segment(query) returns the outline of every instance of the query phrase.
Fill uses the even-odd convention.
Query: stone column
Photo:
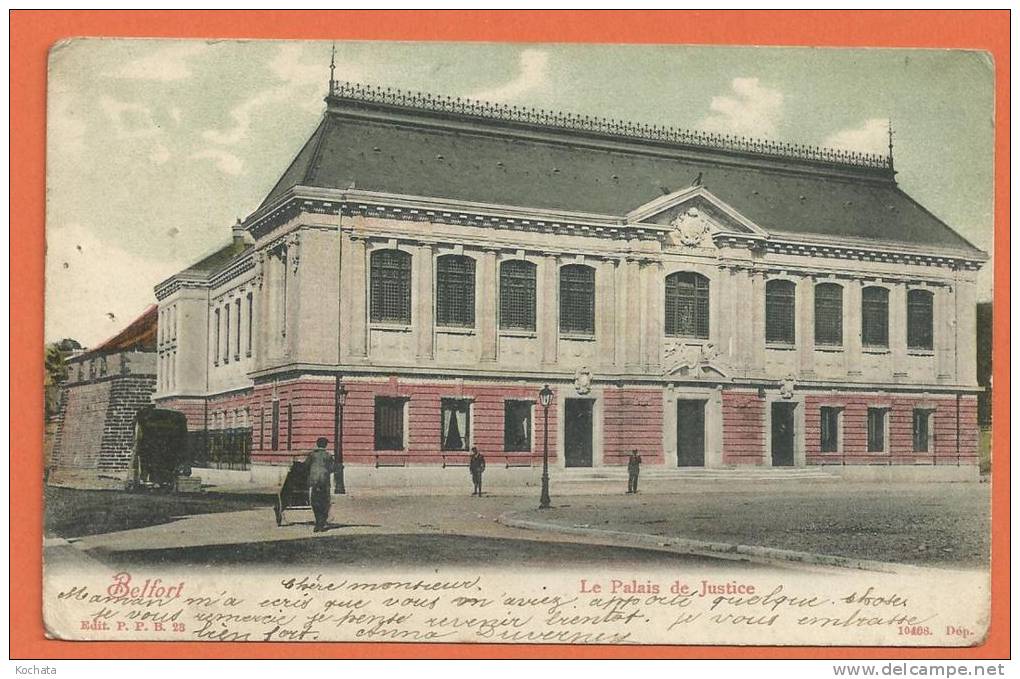
[[[432,244],[419,244],[415,258],[414,293],[412,297],[415,301],[412,316],[412,329],[417,356],[420,360],[431,361],[434,357],[435,330],[434,325],[435,296],[434,291],[434,273],[435,249]]]
[[[750,317],[752,324],[752,339],[750,368],[753,375],[762,375],[765,371],[765,276],[764,272],[752,272],[750,305],[751,309]]]
[[[847,282],[845,288],[844,311],[845,355],[847,376],[852,380],[861,378],[863,369],[862,328],[862,280],[854,279]]]
[[[894,380],[901,381],[908,377],[907,352],[907,286],[903,283],[894,283],[890,289],[888,313],[892,376]]]
[[[804,379],[811,379],[815,376],[814,365],[815,335],[814,292],[815,278],[807,276],[800,279],[797,284],[796,291],[797,339],[796,337],[799,360],[800,377]]]
[[[497,328],[497,306],[498,292],[497,253],[493,250],[486,250],[482,254],[476,280],[476,322],[479,328],[479,336],[481,344],[481,362],[492,362],[496,360],[498,351],[497,342],[498,337]]]
[[[955,370],[955,334],[956,330],[955,326],[954,289],[950,284],[938,287],[935,291],[934,306],[934,322],[936,359],[937,365],[937,380],[941,383],[953,383],[956,377]]]
[[[553,366],[558,362],[559,314],[559,265],[558,258],[550,255],[543,257],[539,268],[540,282],[537,293],[538,313],[537,323],[541,346],[543,363],[548,366]]]
[[[349,315],[350,341],[349,347],[350,357],[358,359],[367,357],[367,343],[368,299],[370,294],[368,272],[368,256],[366,239],[352,233],[349,239],[350,246],[349,250],[350,258],[342,270],[347,273],[347,284],[344,289],[350,291],[349,303],[346,307]]]
[[[732,279],[735,271],[729,266],[719,268],[717,277],[710,283],[709,293],[710,333],[710,340],[715,343],[716,348],[723,362],[730,366],[734,365],[733,354],[733,325],[737,320],[736,312],[733,306],[734,295],[732,291]]]
[[[664,285],[661,274],[662,266],[658,261],[646,262],[642,267],[641,273],[644,294],[642,336],[644,341],[642,358],[648,372],[657,374],[661,368],[661,350],[663,334],[664,308],[662,299],[664,292]]]
[[[976,372],[976,291],[973,276],[970,272],[958,272],[959,277],[956,286],[956,379],[959,384],[970,385],[975,385],[977,381]]]
[[[634,373],[640,369],[641,359],[642,312],[643,308],[641,291],[640,264],[636,259],[627,259],[624,266],[626,271],[624,289],[626,317],[625,324],[624,349],[624,369]]]
[[[616,263],[612,260],[601,260],[596,269],[596,298],[597,302],[596,317],[598,322],[596,330],[597,351],[599,363],[603,370],[608,370],[615,367],[616,361],[617,300],[615,279],[616,273]]]

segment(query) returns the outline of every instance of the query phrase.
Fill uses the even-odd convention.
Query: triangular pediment
[[[693,186],[658,198],[643,205],[627,214],[628,224],[650,224],[673,227],[681,237],[695,239],[699,236],[725,234],[740,235],[753,238],[765,238],[769,235],[764,230],[702,186]]]

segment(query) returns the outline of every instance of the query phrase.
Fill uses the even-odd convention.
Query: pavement
[[[334,496],[330,531],[313,535],[310,510],[288,510],[284,526],[277,527],[269,501],[258,507],[258,495],[247,498],[257,507],[217,513],[204,505],[200,513],[168,517],[165,522],[90,535],[81,530],[53,536],[45,554],[49,564],[74,558],[69,549],[111,565],[163,562],[199,564],[325,562],[370,567],[451,563],[540,567],[573,563],[609,565],[664,563],[706,568],[724,561],[735,566],[781,568],[857,567],[888,571],[890,563],[949,568],[986,568],[989,528],[987,484],[819,484],[759,483],[693,484],[678,494],[555,496],[552,510],[539,511],[536,497],[496,491],[483,497],[379,494]]]

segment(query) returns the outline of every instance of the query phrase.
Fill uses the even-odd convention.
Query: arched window
[[[795,300],[796,286],[793,282],[785,280],[773,280],[766,283],[766,343],[774,343],[793,344],[795,340]]]
[[[709,280],[700,274],[688,272],[677,272],[666,277],[665,286],[665,332],[666,336],[705,338],[709,338]]]
[[[888,347],[888,289],[873,286],[862,289],[862,342],[864,346],[879,347]]]
[[[436,312],[437,326],[473,327],[475,323],[475,261],[469,257],[457,255],[445,255],[438,258],[437,263]]]
[[[592,267],[579,264],[572,264],[561,267],[560,272],[560,331],[564,333],[594,334],[595,304],[595,273]]]
[[[833,283],[820,283],[815,286],[814,293],[814,303],[815,341],[816,345],[833,346],[841,346],[843,342],[843,290],[840,285]]]
[[[411,256],[407,253],[397,250],[382,250],[373,253],[371,257],[370,285],[371,289],[370,298],[371,305],[370,316],[372,322],[384,322],[409,324],[411,320]]]
[[[933,349],[933,293],[926,290],[917,289],[908,291],[907,300],[907,339],[909,348],[929,350]]]
[[[500,265],[500,305],[499,328],[504,329],[536,330],[536,268],[534,264],[523,260],[507,260]]]

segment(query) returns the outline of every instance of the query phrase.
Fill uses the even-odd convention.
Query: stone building
[[[892,155],[859,154],[728,137],[331,82],[326,111],[317,128],[258,208],[235,227],[231,245],[157,286],[160,326],[157,404],[186,412],[193,430],[250,430],[255,463],[283,463],[334,431],[334,381],[339,375],[347,391],[342,442],[345,461],[357,465],[442,465],[461,461],[473,444],[499,463],[529,465],[541,459],[543,415],[536,394],[547,383],[555,394],[548,411],[550,452],[555,468],[613,467],[636,446],[649,467],[835,467],[848,473],[938,466],[947,477],[970,477],[976,470],[975,274],[987,257],[897,187]]]
[[[70,485],[120,487],[130,479],[134,439],[134,419],[139,410],[150,405],[156,382],[156,363],[157,305],[151,305],[144,313],[120,332],[96,347],[67,359],[67,379],[61,386],[61,398],[47,481],[56,485]]]

